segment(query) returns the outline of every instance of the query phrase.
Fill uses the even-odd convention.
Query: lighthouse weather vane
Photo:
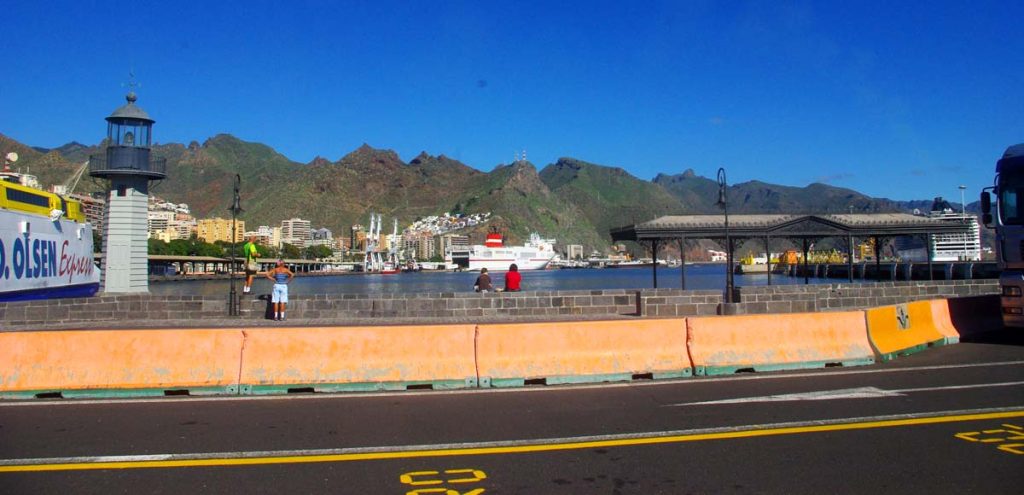
[[[129,79],[127,83],[122,83],[121,86],[124,87],[128,87],[130,93],[134,93],[136,88],[141,88],[142,84],[137,81],[133,68],[129,70]]]

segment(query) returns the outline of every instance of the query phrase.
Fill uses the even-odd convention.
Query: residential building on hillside
[[[106,201],[101,194],[94,196],[76,193],[67,195],[71,198],[80,201],[87,221],[92,224],[94,231],[104,233],[106,224],[105,217]]]
[[[332,232],[326,228],[321,228],[311,231],[311,241],[310,245],[315,246],[326,246],[333,249],[334,243]]]
[[[161,235],[166,236],[171,222],[175,217],[175,213],[173,211],[161,210],[154,211],[150,210],[147,215],[147,221],[148,237],[153,238],[161,238]]]
[[[366,247],[366,234],[364,226],[355,223],[350,230],[351,234],[350,239],[351,240],[350,249],[357,251],[364,251]]]
[[[281,242],[293,245],[297,247],[304,248],[310,244],[311,238],[311,222],[307,220],[303,220],[299,218],[293,218],[281,222]]]
[[[178,213],[173,220],[169,223],[168,230],[170,233],[171,240],[178,239],[189,239],[196,234],[197,226],[197,222],[191,215],[187,214]]]
[[[197,237],[207,243],[213,243],[217,241],[232,242],[232,220],[223,218],[211,218],[197,220]],[[245,224],[244,220],[235,220],[234,238],[234,242],[240,242],[244,241]]]
[[[468,248],[469,244],[469,237],[464,235],[446,234],[438,237],[438,247],[437,251],[443,255],[451,252],[455,247]]]
[[[421,231],[419,232],[408,232],[403,235],[401,241],[401,250],[408,256],[414,257],[419,260],[428,260],[434,256],[437,252],[437,245],[434,241],[434,238],[429,231]]]
[[[420,260],[429,260],[437,254],[437,243],[434,242],[434,238],[430,232],[423,232],[418,235],[419,241],[416,253],[416,258]]]
[[[279,246],[281,239],[281,227],[272,227],[264,225],[260,225],[255,231],[250,231],[245,233],[245,238],[247,239],[254,236],[257,238],[257,244],[265,246]]]

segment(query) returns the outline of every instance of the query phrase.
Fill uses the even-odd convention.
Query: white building
[[[708,253],[710,256],[712,262],[727,262],[727,255],[725,251],[720,251],[708,249]]]
[[[293,245],[302,248],[309,246],[312,239],[311,230],[311,222],[297,218],[281,221],[281,242]]]

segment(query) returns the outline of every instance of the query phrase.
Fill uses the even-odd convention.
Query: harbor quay
[[[430,293],[328,294],[293,296],[288,305],[288,322],[277,322],[266,319],[268,302],[258,298],[245,298],[240,303],[239,316],[228,316],[228,297],[206,295],[102,294],[87,298],[73,298],[0,303],[1,331],[26,331],[55,329],[228,327],[233,326],[370,325],[490,321],[519,322],[577,319],[645,318],[841,311],[876,307],[932,299],[966,298],[998,295],[1000,290],[996,279],[970,279],[966,280],[898,281],[735,287],[735,302],[727,303],[721,290],[640,289],[541,291],[485,293],[435,292]]]

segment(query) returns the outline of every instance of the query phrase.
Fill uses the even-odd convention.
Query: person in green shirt
[[[258,265],[255,258],[261,257],[256,247],[256,236],[251,236],[248,242],[243,247],[243,253],[245,257],[245,270],[246,278],[243,290],[244,295],[251,292],[251,287],[254,276],[258,270]]]

